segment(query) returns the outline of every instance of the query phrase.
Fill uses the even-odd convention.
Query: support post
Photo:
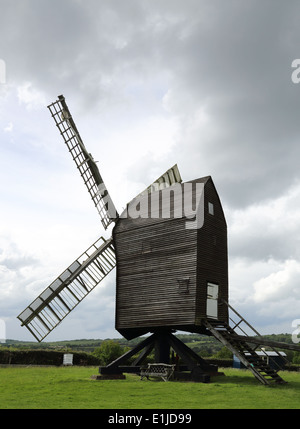
[[[169,340],[167,336],[163,334],[159,335],[157,335],[155,341],[155,362],[169,364],[170,362],[170,345]]]

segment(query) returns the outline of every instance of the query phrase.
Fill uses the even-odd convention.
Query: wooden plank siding
[[[226,224],[221,205],[210,177],[195,180],[193,183],[204,183],[204,200],[205,216],[203,228],[197,229],[186,229],[186,217],[174,218],[174,212],[173,201],[179,196],[171,193],[171,207],[170,218],[161,218],[161,211],[158,218],[146,217],[133,219],[129,217],[119,219],[113,231],[113,236],[117,260],[116,323],[116,329],[128,339],[159,328],[170,328],[194,331],[201,326],[201,321],[206,313],[206,297],[207,281],[213,281],[219,283],[222,297],[227,298],[228,289],[227,280],[227,243]],[[148,200],[148,205],[140,201],[140,205],[150,214],[151,208],[151,195],[142,196]],[[214,204],[215,212],[214,216],[209,215],[206,207],[208,199]],[[215,235],[217,241],[215,245]]]
[[[219,320],[228,322],[228,309],[226,305],[222,304],[221,298],[228,302],[228,261],[227,238],[227,226],[221,203],[213,182],[211,178],[205,183],[204,206],[204,213],[205,219],[203,227],[198,230],[197,261],[197,295],[196,316],[195,321],[196,325],[201,324],[201,319],[206,318],[206,308],[207,286],[208,281],[219,285],[219,295],[218,310]],[[212,216],[209,212],[209,203],[213,204],[214,213]]]

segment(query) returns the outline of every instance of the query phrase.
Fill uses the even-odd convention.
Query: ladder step
[[[251,370],[256,378],[263,384],[269,384],[273,381],[277,383],[285,383],[273,368],[270,367],[268,363],[259,356],[256,355],[254,350],[247,345],[247,337],[241,339],[241,336],[237,335],[235,331],[230,326],[225,323],[221,323],[217,321],[207,321],[206,326],[218,340],[226,346],[235,354],[241,358],[243,363]]]

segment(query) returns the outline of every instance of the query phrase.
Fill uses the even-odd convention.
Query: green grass
[[[138,376],[126,373],[126,380],[107,380],[97,381],[90,378],[92,374],[97,374],[98,369],[89,367],[32,367],[22,368],[15,367],[11,368],[0,368],[0,409],[146,409],[199,409],[203,408],[226,409],[236,409],[240,408],[253,409],[300,409],[300,373],[292,372],[279,373],[289,383],[284,385],[264,386],[259,383],[248,370],[223,369],[226,376],[213,377],[210,384],[169,381],[171,382],[141,380]]]

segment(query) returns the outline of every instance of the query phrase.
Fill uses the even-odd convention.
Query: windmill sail
[[[81,138],[71,114],[66,103],[64,95],[58,96],[58,100],[48,106],[52,116],[66,144],[81,175],[95,205],[101,218],[101,221],[105,229],[118,217],[117,212],[101,176],[98,167],[91,154],[87,152],[87,150]]]
[[[176,183],[182,183],[182,179],[177,165],[176,163],[174,166],[170,168],[143,191],[137,196],[139,196],[156,191],[159,189],[162,190],[162,189],[173,185]]]
[[[102,237],[91,246],[77,259],[53,282],[17,317],[22,322],[22,326],[26,326],[38,341],[42,340],[91,292],[116,265],[115,253],[112,241],[112,239],[106,240]]]

